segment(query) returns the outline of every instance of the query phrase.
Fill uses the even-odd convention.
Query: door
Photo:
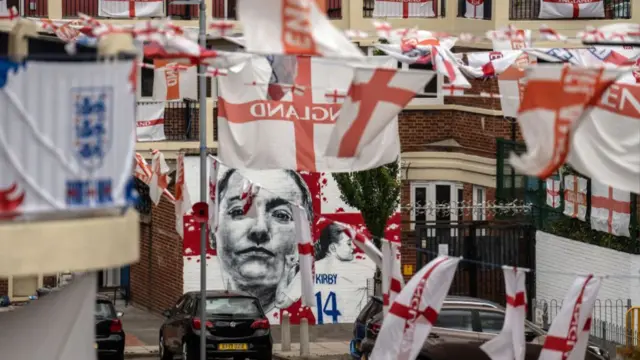
[[[433,328],[431,337],[440,338],[447,343],[452,342],[463,343],[478,342],[478,335],[473,328],[473,317],[472,310],[459,308],[443,308],[439,314],[436,322]]]
[[[182,296],[176,303],[173,308],[170,309],[170,314],[162,326],[162,332],[164,339],[165,345],[167,349],[172,352],[176,352],[180,349],[181,343],[181,338],[178,334],[178,329],[176,319],[181,317],[181,311],[184,304],[187,298],[186,296]]]

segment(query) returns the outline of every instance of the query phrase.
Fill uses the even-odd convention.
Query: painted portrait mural
[[[332,220],[352,225],[366,233],[361,214],[341,202],[338,188],[330,174],[316,173],[300,173],[282,170],[268,170],[264,171],[227,169],[222,166],[218,173],[217,189],[219,198],[219,224],[217,237],[209,233],[209,245],[207,257],[207,288],[212,289],[243,290],[259,298],[271,322],[277,324],[285,310],[290,314],[292,323],[297,323],[304,317],[317,324],[353,322],[368,299],[367,280],[374,278],[375,264],[362,253]],[[311,224],[315,250],[315,263],[314,267],[316,306],[310,309],[302,309],[300,297],[301,288],[299,272],[297,245],[290,202],[303,204]],[[184,292],[199,289],[199,228],[190,216],[186,216],[184,238]],[[249,179],[262,187],[254,199],[252,213],[245,215],[240,197],[245,179]],[[399,239],[399,213],[389,220],[386,237]],[[186,176],[189,189],[198,190],[197,181],[190,181],[191,176]]]

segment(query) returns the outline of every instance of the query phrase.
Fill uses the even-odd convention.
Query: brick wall
[[[132,302],[154,311],[159,312],[173,305],[182,294],[183,280],[182,242],[175,230],[175,219],[174,206],[163,197],[158,206],[152,206],[151,215],[148,222],[140,224],[140,258],[139,262],[131,265],[131,277],[130,281]]]
[[[165,109],[165,133],[167,140],[177,141],[196,140],[198,139],[199,129],[199,106],[197,101],[183,101],[181,102],[167,102]]]

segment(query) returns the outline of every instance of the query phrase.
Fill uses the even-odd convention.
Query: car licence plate
[[[234,344],[219,344],[218,346],[218,350],[245,350],[249,349],[247,344],[237,343]]]

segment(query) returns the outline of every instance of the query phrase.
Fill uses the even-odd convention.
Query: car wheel
[[[159,339],[159,358],[162,360],[169,360],[173,359],[173,356],[170,351],[167,350],[165,345],[164,340],[163,334],[160,334]]]

